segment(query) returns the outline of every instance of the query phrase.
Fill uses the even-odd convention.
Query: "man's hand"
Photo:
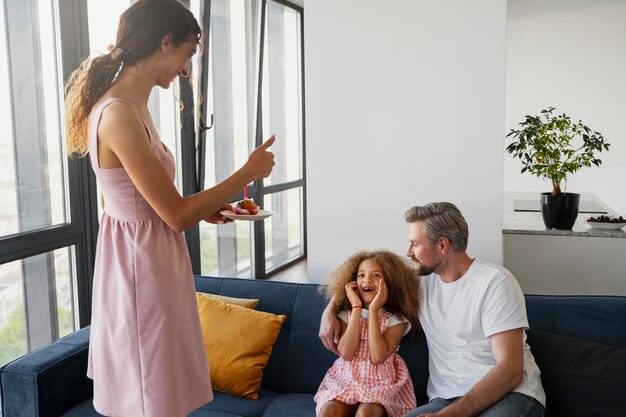
[[[450,416],[466,417],[479,415],[505,396],[522,383],[524,374],[523,355],[523,328],[517,328],[494,334],[490,337],[493,353],[497,364],[465,395],[436,414],[424,414],[418,417],[429,416],[446,417]]]
[[[331,301],[322,314],[320,325],[319,336],[325,348],[333,352],[338,355],[337,344],[339,343],[340,329],[339,319],[336,316],[335,308],[332,301]]]

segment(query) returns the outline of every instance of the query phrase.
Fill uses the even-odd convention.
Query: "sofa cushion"
[[[286,317],[225,303],[213,298],[198,296],[198,305],[203,336],[211,370],[211,381],[213,389],[252,399],[257,399],[264,369],[268,360],[278,333]]]
[[[73,408],[69,411],[61,415],[60,417],[102,417],[102,415],[97,412],[94,408],[93,403],[93,398],[88,398],[90,399],[84,401]]]
[[[227,304],[231,304],[236,305],[247,308],[255,309],[260,299],[252,299],[231,297],[213,294],[207,293],[197,292],[197,297],[206,297],[216,299],[223,302]]]
[[[570,296],[538,295],[525,295],[529,326],[530,328],[556,334],[583,339],[602,344],[626,348],[626,297],[620,296]]]
[[[218,416],[222,417],[230,416],[253,417],[260,417],[269,404],[277,397],[277,394],[268,390],[260,389],[258,400],[252,400],[231,395],[226,393],[214,391],[214,400],[204,405],[189,415],[189,417],[209,417]]]
[[[315,409],[314,394],[302,394],[295,393],[293,394],[283,394],[275,398],[268,406],[262,415],[262,417],[283,417],[287,416],[292,417],[315,417]]]
[[[271,281],[260,281],[245,279],[233,279],[195,276],[196,290],[235,297],[252,298],[260,298],[257,310],[286,315],[287,317],[274,344],[271,356],[263,375],[262,388],[279,393],[301,392],[308,393],[315,393],[325,374],[337,356],[324,348],[318,336],[320,316],[326,304],[323,294],[319,290],[319,286],[314,284],[300,284]]]
[[[571,417],[605,417],[622,415],[626,409],[626,372],[626,350],[571,337],[557,335],[530,329],[527,332],[527,341],[540,369],[542,383],[546,393],[546,417],[566,416]]]
[[[403,358],[407,365],[413,382],[416,399],[418,405],[427,404],[428,400],[426,393],[426,389],[429,375],[428,362],[428,350],[424,332],[417,326],[402,338],[399,349],[398,354]]]

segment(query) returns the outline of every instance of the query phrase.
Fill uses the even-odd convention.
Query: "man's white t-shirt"
[[[509,271],[500,266],[475,259],[467,272],[456,282],[446,283],[435,273],[420,278],[420,322],[426,336],[429,350],[429,368],[430,374],[427,390],[429,400],[436,398],[452,398],[464,395],[496,365],[491,346],[490,336],[503,331],[519,328],[528,328],[524,297],[517,281]],[[524,364],[524,380],[514,391],[528,395],[545,405],[545,394],[541,384],[540,372],[526,342],[525,331],[523,336]]]

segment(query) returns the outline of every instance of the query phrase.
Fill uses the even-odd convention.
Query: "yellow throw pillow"
[[[254,299],[238,298],[219,295],[209,293],[205,293],[197,292],[197,297],[207,297],[211,298],[216,299],[225,303],[230,304],[241,306],[246,308],[255,309],[260,299]]]
[[[271,353],[275,341],[286,316],[263,312],[225,303],[213,298],[198,296],[198,305],[202,330],[209,363],[211,370],[211,381],[213,389],[249,399],[258,399],[258,392],[262,379],[262,374]]]

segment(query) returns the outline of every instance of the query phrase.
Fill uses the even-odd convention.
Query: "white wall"
[[[312,0],[305,3],[305,36],[308,244],[308,264],[310,281],[320,282],[349,255],[359,249],[387,248],[404,254],[408,229],[403,216],[405,210],[413,205],[445,200],[455,202],[465,215],[470,227],[470,255],[500,263],[502,259],[502,180],[504,116],[506,3],[498,0],[450,0],[446,1],[414,0]]]
[[[599,167],[585,168],[569,177],[566,190],[573,192],[592,192],[616,212],[626,215],[626,110],[626,0],[508,0],[506,71],[506,132],[516,127],[526,114],[538,114],[542,108],[553,106],[561,113],[565,112],[576,122],[580,119],[591,128],[601,132],[612,145],[609,152],[598,154],[604,163]],[[551,187],[549,183],[526,173],[520,175],[521,163],[504,152],[504,189],[508,191],[550,191]]]

